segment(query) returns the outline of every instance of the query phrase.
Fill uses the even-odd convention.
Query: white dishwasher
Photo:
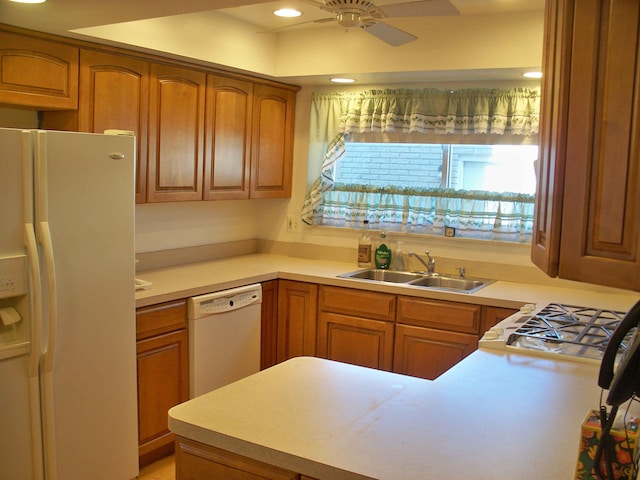
[[[250,285],[190,298],[188,302],[189,362],[190,399],[255,373],[260,370],[261,328],[261,312],[262,292],[260,284]]]

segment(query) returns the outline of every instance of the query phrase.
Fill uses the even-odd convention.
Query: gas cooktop
[[[506,342],[507,346],[536,350],[544,352],[576,356],[591,359],[601,360],[612,333],[624,317],[626,312],[586,307],[574,306],[551,303],[537,313],[528,317],[524,316],[518,320],[522,323],[514,332],[510,334]],[[623,342],[621,349],[626,348],[627,342]],[[632,332],[626,338],[630,339]]]

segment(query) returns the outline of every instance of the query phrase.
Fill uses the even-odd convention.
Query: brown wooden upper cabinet
[[[295,99],[295,92],[285,88],[256,84],[254,88],[251,169],[251,198],[266,198],[289,197],[291,193],[293,154],[293,142]]]
[[[149,127],[147,199],[149,202],[202,200],[204,150],[205,99],[206,81],[206,73],[175,66],[152,63],[150,67],[149,110]]]
[[[41,110],[56,109],[76,109],[78,105],[78,66],[79,48],[59,43],[6,32],[0,32],[0,104],[20,105]]]
[[[204,199],[249,199],[249,183],[251,168],[251,116],[253,105],[253,82],[209,74],[207,78],[206,113],[206,157],[204,179]]]
[[[96,46],[81,42],[75,47],[72,40],[58,42],[39,34],[27,34],[11,27],[11,31],[0,30],[0,104],[25,106],[44,110],[41,128],[100,133],[112,129],[134,131],[137,145],[136,203],[153,202],[289,197],[291,193],[294,119],[296,87],[264,81],[246,76],[174,64],[159,57],[136,54],[126,50]]]
[[[291,193],[291,187],[295,93],[291,90],[218,75],[208,74],[207,79],[206,157],[205,164],[204,199],[235,199],[289,197]]]
[[[102,133],[106,130],[126,130],[134,132],[136,139],[136,203],[143,203],[146,199],[147,130],[149,89],[149,62],[125,56],[89,50],[80,50],[80,70],[79,109],[72,111],[50,111],[45,113],[42,128],[98,133]]]
[[[640,30],[640,2],[627,0],[595,0],[588,2],[573,0],[546,0],[545,46],[540,164],[532,260],[551,276],[640,291],[640,80],[640,56],[638,50]]]

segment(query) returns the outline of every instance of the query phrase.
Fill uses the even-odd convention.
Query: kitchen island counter
[[[431,381],[310,357],[298,357],[172,408],[169,413],[171,430],[179,436],[312,477],[331,480],[371,478],[395,480],[520,479],[569,479],[574,477],[582,421],[589,410],[598,407],[600,391],[597,385],[598,365],[479,350],[436,380]]]

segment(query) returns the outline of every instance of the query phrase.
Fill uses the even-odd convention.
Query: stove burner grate
[[[613,332],[625,315],[625,312],[552,303],[547,306],[524,322],[507,340],[507,344],[526,348],[600,359],[603,355],[610,338]],[[626,349],[626,342],[622,342],[621,348]]]

